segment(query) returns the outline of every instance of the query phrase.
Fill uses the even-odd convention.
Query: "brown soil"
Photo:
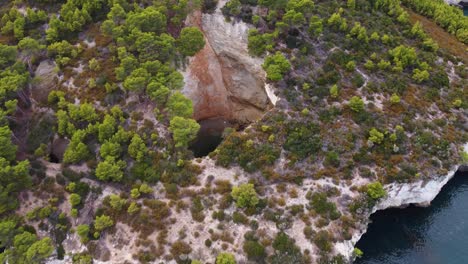
[[[446,31],[438,25],[433,21],[408,9],[406,9],[410,16],[410,21],[413,23],[420,22],[424,29],[430,36],[431,38],[439,44],[440,48],[445,50],[462,59],[464,63],[468,63],[468,46],[460,42],[457,38]]]

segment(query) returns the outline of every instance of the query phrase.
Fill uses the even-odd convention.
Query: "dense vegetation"
[[[403,3],[422,15],[433,18],[435,22],[445,29],[450,33],[454,35],[463,43],[468,44],[468,17],[464,16],[462,10],[453,6],[449,6],[442,0],[436,1],[424,0],[420,0],[412,1],[404,0]]]
[[[182,76],[175,68],[206,45],[199,28],[184,27],[183,21],[190,10],[200,8],[200,3],[183,1],[155,4],[120,1],[82,1],[68,0],[2,4],[0,26],[2,34],[0,48],[2,115],[1,135],[2,139],[1,160],[3,167],[1,194],[5,231],[1,241],[6,250],[1,254],[2,260],[17,263],[36,263],[51,255],[54,243],[60,247],[66,233],[71,231],[67,216],[78,217],[91,187],[71,170],[58,175],[46,175],[43,166],[36,159],[53,159],[68,166],[85,162],[92,168],[91,176],[102,181],[124,182],[130,184],[139,181],[154,183],[161,180],[170,184],[186,185],[193,181],[197,169],[185,160],[193,155],[187,151],[187,144],[196,136],[199,126],[192,118],[192,103],[179,92],[183,85]],[[23,126],[30,109],[29,88],[40,82],[43,76],[30,77],[43,59],[54,59],[55,69],[64,81],[55,86],[56,79],[49,84],[55,87],[43,101],[36,98],[39,107],[53,109],[53,115],[41,110],[35,112],[31,128]],[[33,184],[41,186],[38,191],[51,194],[49,205],[40,205],[28,214],[29,221],[38,221],[42,229],[54,228],[56,234],[53,240],[46,238],[38,240],[35,229],[29,226],[23,227],[24,221],[20,216],[9,216],[18,206],[17,194]],[[115,220],[106,214],[98,213],[92,225],[78,225],[77,230],[83,243],[100,238],[100,233],[114,225]],[[143,121],[140,115],[129,116],[139,106],[136,102],[143,102],[150,107],[149,111],[152,121]],[[53,154],[54,133],[66,142],[66,148],[62,154]],[[161,136],[154,128],[156,122],[173,133],[173,137]],[[127,202],[110,196],[112,208],[122,208]],[[77,66],[82,69],[75,83],[66,83]],[[91,32],[95,38],[94,43],[84,41],[79,35],[83,32]],[[72,208],[70,212],[63,211],[58,205],[67,197]],[[57,197],[47,190],[57,187],[55,181],[69,193],[59,192]],[[140,206],[133,201],[127,210],[134,215]],[[144,184],[135,190],[143,194],[150,192]],[[76,255],[76,262],[88,259],[86,255]],[[125,100],[133,95],[136,100],[126,106]],[[13,143],[22,144],[28,144],[17,149]],[[56,253],[63,259],[63,248]],[[69,89],[77,86],[81,87],[78,92]],[[17,130],[12,138],[11,126]],[[34,163],[30,169],[28,160]]]
[[[366,220],[366,212],[387,195],[384,184],[413,182],[444,174],[468,154],[461,152],[460,145],[467,142],[466,113],[468,106],[466,59],[454,56],[431,37],[421,23],[411,23],[409,14],[398,0],[313,1],[309,0],[231,0],[221,9],[229,23],[245,22],[253,26],[248,35],[248,48],[252,56],[262,58],[267,80],[278,91],[279,103],[244,131],[225,130],[223,143],[210,156],[216,164],[236,172],[226,180],[224,168],[214,167],[210,159],[196,160],[188,148],[201,127],[193,118],[193,103],[183,95],[184,79],[180,71],[206,44],[201,29],[184,24],[189,13],[201,10],[212,13],[217,1],[40,0],[36,1],[0,1],[0,202],[0,263],[43,263],[49,256],[78,263],[93,263],[93,259],[109,260],[113,253],[103,246],[119,244],[124,252],[137,262],[205,263],[201,248],[211,255],[210,261],[220,264],[236,263],[239,254],[256,263],[341,263],[346,260],[334,251],[333,243],[349,240],[353,230]],[[402,4],[432,19],[464,43],[468,42],[468,21],[459,11],[438,1],[403,1]],[[203,173],[204,166],[211,166],[209,174]],[[178,225],[190,221],[191,227]]]
[[[229,134],[214,155],[219,165],[226,166],[237,164],[247,171],[257,172],[258,182],[283,183],[287,181],[300,184],[310,178],[319,179],[331,178],[336,182],[345,182],[349,184],[359,177],[370,183],[360,189],[367,194],[349,204],[350,215],[344,214],[333,201],[338,193],[334,191],[314,191],[309,197],[314,212],[321,215],[315,225],[320,228],[318,232],[305,227],[306,236],[311,237],[321,251],[322,259],[327,260],[328,252],[332,252],[330,242],[349,237],[348,230],[364,211],[386,195],[381,183],[410,182],[444,174],[459,162],[463,144],[468,138],[462,124],[466,124],[466,66],[454,67],[460,78],[448,75],[445,60],[462,66],[466,58],[453,58],[448,49],[441,49],[419,22],[410,23],[410,15],[398,1],[368,1],[350,0],[345,3],[330,1],[257,1],[241,2],[230,0],[222,12],[233,20],[242,20],[255,26],[249,33],[249,51],[254,56],[265,56],[264,68],[270,82],[274,83],[284,101],[247,131]],[[403,1],[404,4],[431,18],[463,42],[468,27],[461,11],[437,1]],[[345,229],[341,235],[326,227],[330,221]],[[357,255],[363,254],[356,249]]]

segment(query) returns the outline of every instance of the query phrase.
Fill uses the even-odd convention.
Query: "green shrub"
[[[246,240],[243,245],[243,249],[247,256],[249,260],[260,261],[262,261],[266,256],[265,248],[259,243],[257,241],[247,240]]]
[[[325,230],[321,230],[314,236],[313,240],[315,244],[321,251],[326,252],[330,252],[332,248],[332,238],[331,234],[327,231]]]
[[[338,153],[337,153],[333,151],[330,151],[326,153],[325,160],[325,164],[330,166],[339,167],[340,163],[340,159]]]
[[[246,183],[232,188],[231,195],[236,202],[236,205],[241,208],[250,207],[254,207],[258,204],[259,200],[253,184]]]
[[[339,211],[337,210],[336,206],[333,202],[329,202],[328,199],[327,194],[324,192],[315,192],[310,198],[311,202],[310,203],[313,209],[319,214],[326,218],[331,220],[335,220],[339,218],[341,215]]]
[[[353,256],[357,258],[361,258],[363,256],[363,252],[358,248],[355,247],[353,250]]]
[[[89,233],[90,229],[89,225],[83,224],[82,225],[78,225],[76,229],[77,234],[80,236],[80,239],[82,243],[87,243],[89,240]]]
[[[276,250],[274,255],[270,256],[267,263],[303,263],[303,257],[300,249],[296,246],[295,241],[283,232],[277,234],[272,246]]]
[[[395,94],[392,94],[390,98],[390,102],[393,104],[397,104],[400,103],[400,98],[397,94],[393,93]]]
[[[310,155],[318,152],[322,147],[321,143],[321,139],[319,133],[319,125],[312,123],[303,124],[305,123],[293,122],[295,123],[290,123],[287,127],[287,136],[285,144],[283,145],[284,149],[290,151],[294,154],[303,159]]]
[[[262,66],[265,70],[267,74],[267,78],[272,81],[278,81],[282,79],[283,79],[284,74],[285,74],[291,69],[291,65],[289,62],[282,53],[278,52],[277,52],[273,55],[271,55],[265,58],[265,62]]]
[[[172,244],[170,251],[175,260],[179,263],[184,263],[182,258],[180,257],[190,254],[192,250],[191,248],[186,242],[182,241],[177,241]]]
[[[373,200],[378,200],[381,198],[385,197],[387,193],[380,182],[375,182],[367,185],[367,190],[366,192],[369,198],[370,198]]]
[[[369,132],[369,141],[370,141],[376,144],[380,144],[382,143],[384,138],[384,134],[377,130],[378,129],[372,128]]]
[[[229,253],[223,252],[218,255],[216,259],[216,264],[236,264],[235,256]]]
[[[97,231],[101,231],[114,225],[114,221],[108,216],[106,215],[96,216],[94,223],[94,227]]]
[[[70,205],[71,203],[72,207],[74,207],[78,206],[81,202],[81,196],[79,194],[73,193],[72,193],[69,198],[70,198]]]
[[[359,112],[363,111],[365,106],[364,102],[360,97],[354,96],[350,99],[349,103],[349,107],[355,112]]]
[[[235,211],[232,216],[232,218],[234,223],[238,223],[238,224],[240,223],[245,225],[248,224],[248,218],[243,214],[239,212]]]

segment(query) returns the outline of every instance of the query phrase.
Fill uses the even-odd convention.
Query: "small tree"
[[[127,211],[129,214],[133,214],[137,212],[140,209],[137,203],[136,202],[132,202],[127,209]]]
[[[25,263],[42,263],[45,259],[51,255],[54,249],[53,245],[52,244],[52,240],[48,237],[46,237],[42,239],[37,241],[30,246],[25,253],[26,260]]]
[[[418,83],[422,83],[424,81],[429,79],[430,75],[428,71],[426,70],[414,69],[413,72],[412,78]]]
[[[361,258],[363,255],[363,253],[359,248],[355,247],[353,251],[353,256],[357,258]]]
[[[265,70],[267,74],[267,78],[272,81],[278,81],[282,79],[284,74],[288,72],[291,68],[291,64],[289,62],[282,53],[278,52],[277,52],[273,55],[271,55],[265,58],[265,62],[262,66]]]
[[[72,207],[74,207],[78,206],[81,202],[81,196],[79,194],[73,193],[70,195],[70,205],[71,203]]]
[[[261,244],[256,241],[248,240],[247,239],[244,243],[243,248],[244,252],[246,253],[249,260],[256,260],[260,261],[264,259],[266,255],[265,250],[265,248]]]
[[[205,42],[204,37],[202,33],[198,28],[194,27],[186,27],[181,30],[180,38],[179,36],[178,43],[178,47],[181,53],[185,56],[192,56],[194,55],[205,46]]]
[[[139,188],[133,188],[130,193],[131,197],[135,199],[139,198],[141,194],[139,190],[137,189]]]
[[[411,30],[411,35],[414,37],[421,39],[425,39],[426,35],[420,22],[418,20],[413,26]]]
[[[109,216],[105,215],[100,215],[102,216],[97,216],[94,222],[94,228],[99,232],[114,225],[114,223],[112,219]]]
[[[88,66],[92,71],[97,72],[101,69],[98,61],[94,58],[93,58],[89,61]]]
[[[339,94],[339,90],[337,85],[335,83],[334,85],[330,87],[329,92],[330,92],[330,96],[333,98],[337,98]]]
[[[309,34],[313,36],[319,36],[323,31],[323,21],[317,16],[313,16],[310,18],[309,29]]]
[[[109,197],[109,203],[113,209],[120,211],[124,206],[126,204],[126,200],[122,198],[118,195],[114,194],[111,194]]]
[[[175,93],[171,95],[167,103],[167,105],[168,111],[171,117],[178,116],[188,118],[192,117],[193,113],[193,105],[192,101],[179,92],[175,92]]]
[[[153,190],[148,184],[144,183],[142,184],[141,184],[139,188],[139,192],[145,194],[149,194],[153,192]]]
[[[27,37],[18,42],[18,47],[27,59],[27,61],[30,68],[32,66],[30,62],[34,62],[35,59],[39,56],[41,51],[45,48],[45,46],[40,44],[39,43],[38,41],[32,38],[28,37]]]
[[[78,225],[76,229],[77,234],[80,236],[80,239],[82,243],[85,243],[89,241],[89,229],[90,231],[89,225],[83,224],[82,225]]]
[[[396,104],[400,103],[400,97],[396,94],[395,93],[391,95],[390,100],[391,104]]]
[[[231,192],[231,196],[233,197],[236,202],[236,205],[241,208],[250,207],[254,207],[258,204],[259,200],[253,184],[247,183],[246,184],[242,184],[239,186],[233,188]]]
[[[148,151],[147,147],[146,147],[145,143],[138,134],[135,134],[132,139],[131,142],[128,147],[128,151],[129,155],[137,161],[140,162],[144,159]]]
[[[378,32],[373,32],[370,37],[370,40],[373,41],[378,41],[380,40],[380,36],[379,36]]]
[[[367,189],[366,194],[367,192],[368,197],[375,201],[380,199],[381,198],[385,197],[387,193],[380,182],[375,182],[367,185]]]
[[[218,255],[216,259],[216,264],[236,264],[235,256],[229,253],[223,252]]]
[[[123,173],[122,169],[126,166],[125,162],[120,160],[120,161],[115,162],[113,158],[108,158],[98,164],[95,172],[96,176],[99,180],[107,181],[108,180],[117,181],[121,181],[123,177]]]
[[[384,138],[384,134],[379,131],[375,128],[372,128],[369,132],[369,141],[370,141],[376,144],[381,144]]]
[[[172,132],[176,147],[186,147],[191,141],[195,139],[200,128],[200,126],[195,120],[187,118],[177,116],[170,120],[169,130]]]
[[[452,106],[456,108],[460,108],[462,106],[463,102],[461,99],[456,99],[452,102]]]
[[[354,96],[350,99],[349,104],[350,108],[355,112],[359,112],[363,111],[365,106],[364,102],[361,98],[357,96]]]

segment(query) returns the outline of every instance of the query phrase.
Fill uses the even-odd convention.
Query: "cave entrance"
[[[52,163],[59,163],[61,162],[59,158],[60,157],[55,156],[57,155],[53,153],[50,153],[49,156],[49,161]]]
[[[200,129],[198,133],[197,138],[193,141],[189,147],[189,149],[193,152],[195,157],[198,158],[206,156],[217,148],[218,145],[222,142],[223,138],[223,133],[225,129],[230,127],[234,127],[234,124],[222,118],[211,118],[198,121],[200,125]]]

